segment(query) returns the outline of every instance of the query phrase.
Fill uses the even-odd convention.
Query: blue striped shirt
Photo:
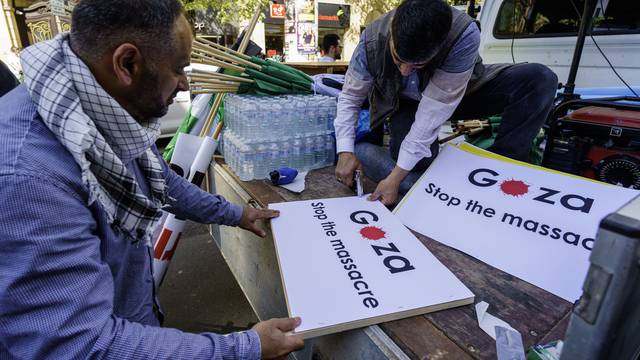
[[[258,359],[260,355],[259,337],[254,330],[223,336],[211,333],[192,334],[173,329],[161,328],[153,310],[156,300],[151,264],[152,258],[151,249],[141,244],[134,244],[113,231],[107,222],[105,213],[97,203],[87,206],[88,190],[82,183],[80,169],[71,156],[44,125],[25,88],[20,86],[0,99],[0,243],[0,359]],[[199,222],[237,225],[243,209],[192,185],[169,169],[163,161],[169,194],[175,201],[168,210],[179,216]],[[148,195],[148,186],[134,160],[127,167],[135,175],[143,191]]]

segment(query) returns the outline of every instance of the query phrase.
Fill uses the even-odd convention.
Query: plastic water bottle
[[[267,152],[268,148],[266,147],[264,143],[259,143],[255,148],[255,171],[254,178],[258,179],[266,177],[267,171]]]
[[[335,162],[336,155],[335,140],[334,136],[332,134],[329,134],[325,135],[325,142],[327,154],[327,162],[329,166],[333,165]]]
[[[254,172],[255,160],[255,152],[251,145],[246,144],[241,147],[240,151],[243,153],[242,160],[243,158],[242,166],[242,170],[241,172],[243,176],[239,176],[242,181],[248,181],[254,179],[254,175],[255,171]]]
[[[292,167],[299,170],[303,169],[304,165],[304,161],[303,142],[301,137],[295,137],[292,143]]]
[[[293,160],[292,145],[289,138],[285,137],[281,143],[279,144],[280,148],[280,153],[279,157],[280,161],[278,167],[293,167]]]
[[[324,167],[326,160],[326,152],[325,139],[322,133],[318,133],[318,135],[314,137],[314,166],[318,168]]]
[[[269,108],[267,121],[269,122],[270,137],[274,139],[278,138],[284,135],[287,130],[283,125],[284,122],[283,119],[285,115],[283,106],[276,101],[279,99],[272,99],[269,105]]]
[[[311,169],[314,164],[315,159],[314,150],[314,138],[311,136],[309,136],[304,138],[304,142],[303,151],[304,157],[303,168],[306,170]]]
[[[266,164],[267,173],[275,169],[277,169],[280,163],[279,158],[279,154],[280,150],[278,146],[278,143],[274,142],[269,144],[268,143],[267,156],[267,166]]]

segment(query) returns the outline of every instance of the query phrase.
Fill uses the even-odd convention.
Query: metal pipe
[[[585,2],[582,16],[573,57],[567,82],[564,87],[564,91],[562,95],[564,101],[576,98],[574,94],[575,82],[580,63],[586,37],[588,32],[590,32],[593,19],[593,14],[598,0],[585,0]]]

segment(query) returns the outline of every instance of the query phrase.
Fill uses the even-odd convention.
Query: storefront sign
[[[588,259],[594,244],[599,223],[602,218],[621,207],[640,193],[634,190],[596,182],[505,159],[463,143],[460,148],[448,146],[443,150],[422,177],[396,208],[395,212],[406,226],[428,237],[464,252],[491,265],[572,302],[578,299],[589,264]]]
[[[65,16],[67,15],[65,9],[65,1],[63,0],[49,0],[50,9],[52,14],[58,16]]]
[[[426,248],[388,209],[378,202],[370,202],[363,196],[270,204],[270,208],[280,210],[280,217],[272,220],[272,229],[290,316],[300,316],[303,322],[296,332],[305,338],[314,337],[378,323],[472,303],[474,295],[443,265]]]
[[[285,17],[285,5],[283,4],[271,3],[270,6],[270,17],[276,19],[284,19]]]
[[[350,6],[348,5],[324,3],[318,3],[318,26],[326,28],[345,28],[350,26]]]

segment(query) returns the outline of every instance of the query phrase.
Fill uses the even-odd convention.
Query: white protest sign
[[[444,266],[425,247],[391,212],[380,203],[367,201],[363,196],[270,204],[270,208],[280,210],[280,217],[272,220],[272,229],[290,316],[301,316],[302,323],[295,333],[305,338],[313,337],[467,304],[473,303],[473,294]]]
[[[480,260],[572,302],[579,298],[589,264],[588,260],[601,219],[633,199],[640,192],[546,170],[543,168],[491,157],[488,153],[464,143],[460,148],[447,146],[394,211],[406,226],[426,236],[462,251]]]

